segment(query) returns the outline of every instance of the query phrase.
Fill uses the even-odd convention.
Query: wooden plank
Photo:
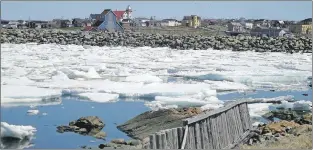
[[[219,122],[218,120],[218,124],[220,137],[219,141],[220,147],[221,148],[225,147],[223,146],[226,145],[225,140],[225,131],[224,124],[227,123],[223,121],[223,116],[222,114],[224,113],[221,113],[218,118]]]
[[[240,103],[239,108],[240,118],[243,123],[242,125],[244,133],[248,128],[247,125],[245,108],[244,107],[245,103],[241,104]]]
[[[198,122],[196,123],[195,124],[195,133],[194,131],[195,135],[195,143],[196,149],[202,149],[201,144],[201,135],[199,122]]]
[[[248,113],[246,113],[248,120],[247,119],[249,129],[252,129],[252,123],[249,112],[248,107],[248,103],[245,103],[246,111]]]
[[[250,130],[248,130],[243,134],[239,137],[239,138],[235,140],[233,144],[227,145],[229,146],[222,148],[225,149],[231,149],[238,145],[239,143],[240,145],[240,142],[244,139],[250,134]]]
[[[172,133],[173,147],[170,149],[178,149],[179,145],[178,147],[178,132],[177,128],[174,128],[170,131],[172,131]]]
[[[223,128],[224,134],[223,133],[225,140],[225,146],[230,144],[230,141],[228,127],[229,129],[227,122],[228,122],[226,114],[226,112],[223,112],[222,115],[223,124]]]
[[[183,139],[181,147],[181,149],[184,149],[185,148],[188,135],[189,134],[188,131],[189,129],[187,124],[185,127],[184,136],[183,134]]]
[[[170,149],[170,147],[168,141],[169,141],[168,132],[171,130],[166,130],[165,135],[165,141],[166,139],[165,144],[165,148],[163,149]]]
[[[215,116],[210,116],[210,123],[211,129],[212,147],[214,149],[216,149],[216,142],[217,144],[216,137],[216,133],[215,120]]]
[[[201,145],[201,149],[206,149],[204,148],[205,146],[204,145],[209,141],[205,141],[205,137],[206,133],[204,132],[207,132],[203,129],[207,128],[205,126],[205,119],[203,120],[201,120],[199,124],[200,126],[200,136],[201,134],[200,139],[201,137],[200,141]]]
[[[234,135],[234,140],[235,140],[240,136],[238,130],[238,123],[236,119],[235,109],[231,109],[232,114],[232,118],[234,129],[234,133],[235,137]]]
[[[243,123],[240,118],[239,106],[235,106],[237,107],[234,107],[236,120],[238,124],[238,129],[239,135],[242,135],[244,133],[243,124],[242,126]]]
[[[156,149],[156,141],[155,134],[151,134],[150,136],[149,134],[149,142],[150,140],[149,147],[151,149]]]
[[[217,145],[217,149],[223,148],[222,147],[223,140],[222,129],[221,116],[219,113],[217,116],[216,126],[217,130],[217,142],[218,140]]]
[[[211,111],[210,111],[206,113],[200,114],[191,118],[184,119],[184,125],[189,124],[191,124],[197,122],[197,121],[205,119],[213,115],[221,113],[234,107],[235,106],[239,105],[239,104],[247,102],[247,100],[237,100],[239,101],[235,101],[221,108]]]
[[[160,145],[161,149],[165,149],[166,145],[166,141],[165,132],[168,132],[167,131],[167,130],[164,132],[161,132],[161,147]]]
[[[211,125],[212,123],[211,124],[211,120],[209,117],[207,120],[206,118],[207,126],[208,136],[208,140],[209,142],[208,143],[209,149],[213,149],[213,144],[211,143],[213,143],[212,139],[213,140],[212,130],[213,130]]]
[[[172,140],[171,142],[172,139],[171,134],[171,130],[167,130],[167,132],[165,134],[167,140],[166,143],[167,145],[165,146],[169,149],[173,148],[172,147],[172,144],[171,146]]]
[[[203,145],[203,149],[209,149],[209,143],[210,145],[209,137],[209,133],[207,125],[207,119],[204,119],[202,124],[202,128],[203,132],[202,136],[203,140],[202,138]]]
[[[229,135],[230,139],[230,143],[232,143],[233,142],[235,137],[234,126],[232,115],[233,115],[231,110],[228,110],[226,114],[227,114],[227,119],[228,121],[227,122]]]
[[[195,132],[194,127],[195,129],[194,124],[191,124],[189,127],[189,131],[190,135],[189,133],[190,144],[189,148],[192,149],[196,149],[195,137],[195,133],[194,130]]]
[[[156,134],[156,149],[161,149],[161,135],[158,131]]]
[[[178,127],[177,130],[178,136],[177,140],[178,138],[178,148],[176,149],[181,149],[181,147],[183,140],[183,136],[184,132],[183,134],[183,128],[182,127]]]

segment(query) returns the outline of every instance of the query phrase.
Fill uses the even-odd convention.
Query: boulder
[[[82,117],[75,121],[71,121],[68,126],[64,125],[58,126],[57,128],[57,132],[61,133],[68,132],[74,132],[83,135],[87,135],[92,136],[98,139],[103,139],[106,137],[106,133],[102,131],[101,131],[105,125],[97,116],[89,116],[87,117]]]

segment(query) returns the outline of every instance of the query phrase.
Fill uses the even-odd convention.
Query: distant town
[[[44,29],[50,28],[69,29],[77,29],[85,31],[102,31],[119,32],[153,29],[155,30],[160,29],[179,29],[188,31],[188,29],[201,30],[210,30],[224,33],[222,34],[234,36],[247,34],[253,36],[260,36],[265,35],[271,37],[275,37],[284,36],[288,37],[299,36],[310,36],[312,32],[312,18],[305,18],[300,21],[269,20],[263,19],[247,19],[243,18],[235,19],[205,19],[196,15],[182,16],[183,20],[172,19],[170,18],[156,21],[155,16],[147,17],[136,17],[132,16],[132,8],[128,5],[125,10],[120,10],[104,9],[101,13],[89,14],[90,18],[54,19],[49,21],[37,20],[1,20],[1,27],[8,29],[25,29],[29,28]]]

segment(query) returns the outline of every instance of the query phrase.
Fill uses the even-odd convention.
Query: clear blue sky
[[[312,17],[312,1],[260,1],[256,2],[250,1],[220,1],[222,2],[214,1],[189,2],[175,1],[168,2],[164,1],[145,2],[141,1],[133,2],[126,2],[119,1],[115,2],[107,1],[99,1],[89,2],[85,1],[47,2],[40,1],[24,2],[10,2],[6,1],[1,3],[1,18],[10,20],[21,19],[28,20],[29,16],[33,20],[50,20],[56,18],[61,18],[68,19],[76,17],[83,18],[89,17],[89,13],[101,13],[105,9],[111,9],[126,10],[127,5],[131,5],[132,9],[135,10],[132,15],[135,17],[145,17],[156,16],[156,19],[175,18],[180,20],[185,15],[189,15],[193,14],[201,16],[203,18],[240,18],[240,17],[256,19],[258,18],[269,19],[294,20],[300,20]]]

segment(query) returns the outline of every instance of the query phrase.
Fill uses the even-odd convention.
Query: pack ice
[[[151,99],[156,101],[151,105],[163,107],[177,105],[204,105],[215,108],[220,107],[221,103],[214,95],[204,97],[199,96],[205,89],[217,92],[224,91],[239,91],[253,89],[300,90],[307,89],[307,79],[312,75],[312,54],[259,53],[251,52],[235,52],[227,50],[220,51],[214,50],[174,50],[167,48],[156,48],[142,47],[138,48],[124,47],[106,47],[46,44],[41,45],[27,44],[1,44],[1,80],[1,104],[19,105],[27,103],[41,103],[56,100],[55,96],[68,95],[83,97],[88,100],[100,102],[110,102],[122,97],[129,98]],[[184,80],[175,80],[167,82],[168,77],[182,78]],[[104,96],[108,98],[102,100]]]

